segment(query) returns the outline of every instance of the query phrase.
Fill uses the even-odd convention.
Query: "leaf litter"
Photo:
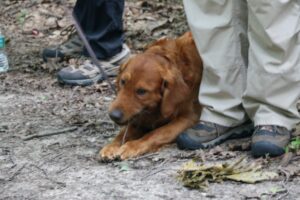
[[[177,172],[179,173],[178,177],[181,182],[183,182],[184,186],[201,190],[206,189],[209,185],[209,183],[217,182],[218,183],[228,180],[241,182],[246,183],[255,183],[268,180],[274,180],[278,178],[279,174],[274,171],[267,171],[262,169],[262,165],[257,162],[252,162],[246,161],[246,157],[242,157],[232,163],[203,164],[198,164],[192,160],[184,164],[184,166]]]

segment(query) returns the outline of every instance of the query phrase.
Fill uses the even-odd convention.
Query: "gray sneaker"
[[[57,75],[58,81],[63,84],[71,85],[76,86],[85,86],[93,84],[103,80],[103,77],[98,67],[90,61],[86,61],[81,65],[77,66],[71,65],[60,70]],[[112,77],[117,75],[119,67],[119,65],[127,59],[130,55],[130,50],[126,44],[124,44],[121,52],[107,60],[101,60],[99,61],[101,65],[104,69],[108,76]]]
[[[84,45],[80,38],[79,37],[75,32],[67,41],[59,46],[53,47],[45,48],[42,53],[43,60],[47,63],[48,59],[55,58],[59,58],[59,60],[63,60],[66,57],[73,57],[82,55],[83,51]]]
[[[274,156],[279,156],[285,153],[285,148],[288,144],[290,140],[291,136],[291,132],[287,128],[273,125],[265,125],[261,126],[257,126],[252,138],[252,145],[251,150],[252,154],[254,157],[258,157],[268,155],[273,157]]]
[[[187,149],[192,150],[205,148],[209,148],[217,145],[229,139],[246,137],[252,135],[254,127],[252,121],[247,121],[239,126],[233,127],[228,127],[213,123],[209,122],[201,121],[193,127],[184,132],[177,137],[176,142],[179,149]]]

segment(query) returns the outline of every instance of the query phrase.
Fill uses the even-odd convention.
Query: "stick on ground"
[[[62,134],[68,132],[74,131],[78,129],[78,127],[71,127],[67,128],[59,130],[51,131],[53,132],[42,133],[31,135],[23,138],[24,141],[27,141],[32,139],[44,137],[56,135]]]

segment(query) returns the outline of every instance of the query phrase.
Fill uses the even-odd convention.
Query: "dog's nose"
[[[116,122],[120,122],[121,121],[123,117],[123,113],[119,110],[113,110],[113,111],[109,113],[110,118],[114,121]]]

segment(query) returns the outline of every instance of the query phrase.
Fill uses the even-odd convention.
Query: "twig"
[[[65,187],[67,185],[63,182],[57,181],[49,177],[46,171],[38,166],[34,164],[31,164],[31,166],[39,170],[44,174],[45,178],[51,182],[61,186],[61,187]]]
[[[14,150],[10,149],[9,154],[9,161],[12,163],[12,167],[10,168],[13,168],[18,165],[14,162],[14,161],[12,157],[12,151]]]
[[[42,10],[41,9],[40,14],[52,17],[54,17],[60,20],[61,19],[64,17],[60,15],[55,14],[57,13],[52,13],[46,10]]]
[[[103,120],[99,119],[101,120],[96,120],[96,124],[104,124],[105,123],[114,125],[114,122],[107,120]]]
[[[169,171],[173,170],[177,170],[179,169],[169,168],[171,167],[167,167],[165,168],[157,169],[154,171],[150,171],[152,172],[148,173],[139,180],[143,181],[147,178],[163,171],[168,170]]]
[[[125,132],[122,138],[122,142],[121,145],[125,144],[125,140],[127,135],[129,125],[127,125],[125,131]]]
[[[75,86],[73,89],[73,90],[69,98],[70,100],[73,99],[75,92],[77,92],[78,91],[80,87],[79,86]]]
[[[166,170],[177,170],[179,169],[169,168],[171,167],[166,167],[167,162],[168,163],[170,163],[171,160],[169,159],[167,159],[165,160],[156,167],[155,167],[149,172],[141,178],[141,182],[142,181],[146,178],[147,178],[160,172]]]
[[[37,166],[41,167],[45,164],[54,160],[59,157],[63,155],[63,153],[59,153],[61,154],[56,155],[50,159],[43,162],[43,163]]]
[[[56,174],[60,174],[61,173],[67,169],[71,167],[71,164],[69,165],[68,166],[61,169],[56,172]]]
[[[38,3],[35,1],[32,2],[27,5],[26,4],[26,8],[29,8],[34,6]]]
[[[284,182],[285,182],[289,181],[291,174],[287,171],[281,167],[280,166],[278,170],[285,176],[285,178]]]
[[[293,152],[287,152],[287,154],[286,152],[282,158],[280,165],[280,166],[284,167],[288,166],[288,165],[291,161],[295,155]]]
[[[36,134],[28,136],[23,138],[24,141],[27,141],[32,139],[44,137],[56,135],[62,134],[64,133],[73,131],[78,129],[78,127],[68,127],[70,128],[61,129],[63,130],[58,130],[46,133]]]
[[[22,165],[18,170],[15,170],[17,171],[13,173],[13,175],[6,179],[0,179],[0,181],[12,181],[16,176],[20,174],[21,171],[25,168],[26,164]]]
[[[300,159],[300,156],[294,156],[291,161],[296,161]]]
[[[128,160],[132,161],[137,161],[142,159],[147,158],[158,155],[160,154],[156,152],[154,153],[152,153],[146,154],[142,156],[136,157],[138,158],[132,158]]]
[[[290,193],[289,189],[287,188],[285,183],[282,183],[281,186],[283,187],[284,191],[280,193],[284,193],[282,195],[277,198],[277,200],[286,199],[286,198]]]

